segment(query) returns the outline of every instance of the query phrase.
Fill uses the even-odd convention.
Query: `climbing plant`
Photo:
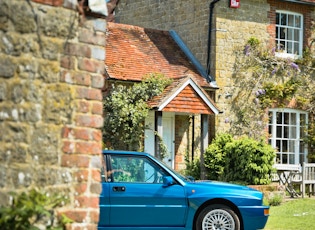
[[[265,135],[266,126],[268,119],[266,109],[272,107],[285,107],[290,104],[299,109],[307,111],[311,114],[311,118],[315,111],[315,95],[314,91],[315,81],[315,58],[312,52],[313,48],[311,46],[305,49],[303,57],[298,59],[282,58],[278,56],[275,49],[268,49],[262,46],[259,39],[252,37],[247,42],[243,48],[236,50],[236,60],[234,71],[234,95],[232,109],[235,117],[231,123],[231,133],[235,135],[241,135],[245,134],[258,140]],[[315,137],[309,136],[308,140],[315,143]],[[309,134],[315,132],[310,130]]]
[[[144,76],[142,81],[129,86],[120,84],[114,85],[111,91],[104,99],[104,113],[105,115],[103,131],[103,138],[106,146],[114,149],[133,150],[142,150],[142,144],[144,137],[145,125],[144,123],[145,119],[148,115],[149,110],[148,101],[154,97],[162,93],[165,87],[171,83],[171,80],[160,74],[156,73]]]

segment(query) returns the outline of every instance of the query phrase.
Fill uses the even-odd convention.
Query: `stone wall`
[[[100,183],[100,157],[102,146],[102,137],[101,130],[103,123],[102,94],[105,53],[105,39],[106,21],[101,19],[87,18],[80,22],[76,1],[70,0],[1,0],[0,5],[0,144],[0,205],[6,205],[9,200],[8,192],[13,191],[19,192],[34,188],[61,193],[70,198],[70,203],[55,211],[65,214],[74,220],[73,224],[69,225],[67,229],[96,229],[99,211],[98,202],[101,190]]]

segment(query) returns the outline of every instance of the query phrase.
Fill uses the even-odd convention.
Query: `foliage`
[[[281,204],[283,201],[283,196],[280,194],[276,194],[274,195],[269,197],[267,201],[268,203],[268,205],[273,206],[277,206],[281,205]]]
[[[116,149],[133,150],[141,150],[143,138],[144,138],[144,121],[148,114],[149,108],[147,102],[155,96],[159,95],[170,82],[171,81],[161,74],[151,74],[144,77],[142,82],[133,84],[132,86],[120,85],[113,86],[112,91],[108,94],[104,100],[104,109],[105,115],[103,135],[106,145],[110,144],[112,148]]]
[[[12,204],[7,207],[0,207],[0,230],[10,230],[14,229],[25,230],[36,230],[43,229],[40,226],[50,230],[61,230],[65,229],[65,224],[73,222],[70,219],[64,216],[60,216],[59,222],[54,221],[54,209],[64,204],[67,200],[63,195],[59,194],[54,194],[52,195],[46,194],[35,189],[31,189],[28,193],[23,192],[19,194],[15,193],[10,193],[13,198]]]
[[[200,160],[199,158],[194,158],[194,159],[190,161],[189,159],[189,155],[190,154],[186,153],[185,158],[186,168],[183,172],[184,175],[187,176],[192,177],[196,180],[199,180],[201,177]]]
[[[303,58],[295,60],[277,57],[275,49],[269,50],[262,47],[260,41],[256,38],[252,37],[248,41],[244,49],[240,49],[236,51],[236,58],[234,78],[233,106],[232,110],[234,114],[234,118],[231,122],[231,134],[240,136],[244,134],[254,138],[258,140],[264,134],[267,118],[265,114],[266,108],[271,107],[286,107],[290,102],[294,101],[296,106],[300,109],[315,113],[315,96],[313,88],[315,77],[315,60],[311,51],[311,47],[305,50]]]
[[[270,176],[273,170],[272,166],[274,162],[275,152],[273,148],[262,140],[258,141],[248,137],[244,136],[238,139],[233,139],[230,134],[219,134],[209,146],[206,151],[205,156],[205,167],[209,170],[208,175],[209,179],[226,181],[231,182],[241,182],[245,184],[269,184],[271,180]]]
[[[208,170],[206,171],[208,171],[207,175],[208,179],[217,180],[221,180],[223,179],[223,175],[224,169],[226,162],[226,152],[225,150],[226,144],[232,142],[233,138],[230,134],[222,133],[223,134],[218,134],[216,137],[208,147],[206,150],[204,157],[205,166]]]
[[[273,167],[275,155],[275,150],[263,140],[259,141],[247,137],[243,137],[227,144],[225,149],[226,151],[226,164],[224,170],[224,177],[226,181],[243,181],[246,183],[255,185],[260,184],[270,184],[271,180],[270,176],[273,170]]]

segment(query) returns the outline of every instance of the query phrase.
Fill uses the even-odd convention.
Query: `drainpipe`
[[[209,7],[210,11],[209,19],[208,42],[207,58],[207,62],[206,64],[207,68],[206,73],[207,71],[207,76],[209,76],[211,83],[215,84],[216,86],[215,77],[212,77],[210,74],[211,58],[210,60],[211,52],[211,42],[212,32],[212,28],[213,12],[215,4],[221,0],[214,0],[210,3]]]

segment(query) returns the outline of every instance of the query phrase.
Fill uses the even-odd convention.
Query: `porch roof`
[[[169,31],[164,31],[152,29],[148,29],[131,25],[113,23],[109,22],[106,43],[105,76],[107,80],[123,81],[128,82],[140,82],[145,75],[155,73],[160,73],[173,80],[173,83],[160,95],[149,102],[149,105],[154,109],[161,111],[184,112],[198,114],[218,114],[220,111],[204,89],[215,91],[214,90],[218,89],[211,86],[204,77],[200,75],[197,69],[173,39]]]
[[[164,93],[160,95],[153,98],[149,103],[152,108],[159,111],[172,112],[183,112],[195,114],[218,114],[220,111],[212,100],[208,95],[196,82],[193,76],[188,76],[181,79],[176,80],[169,86],[165,89]]]

